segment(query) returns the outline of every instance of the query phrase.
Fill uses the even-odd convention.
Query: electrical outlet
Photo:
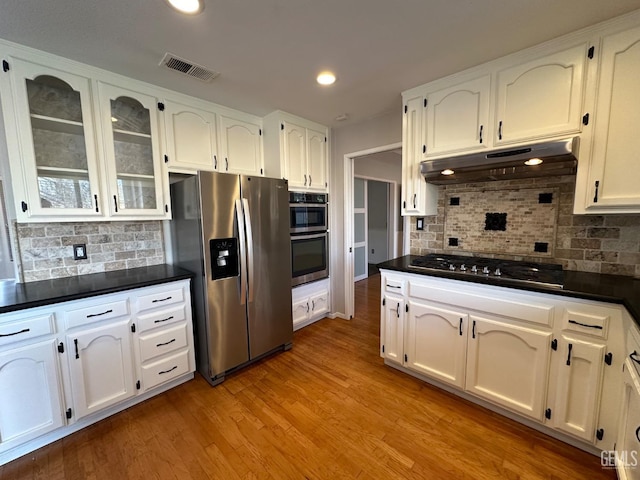
[[[375,249],[372,248],[371,250],[371,254],[375,254]]]
[[[87,255],[86,244],[74,244],[73,246],[74,260],[78,260],[87,259]]]

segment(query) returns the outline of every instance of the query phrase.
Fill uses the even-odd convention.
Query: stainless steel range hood
[[[426,161],[421,163],[420,170],[427,182],[438,185],[489,181],[572,174],[576,173],[579,137],[534,144],[526,146],[515,147]],[[532,159],[538,159],[543,161],[537,165],[528,165],[524,162]],[[454,172],[447,175],[447,170]]]

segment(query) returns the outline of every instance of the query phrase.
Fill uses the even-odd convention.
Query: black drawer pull
[[[476,339],[476,322],[474,319],[472,326],[472,338]]]
[[[640,441],[640,426],[636,429],[635,433],[637,440]]]
[[[0,334],[0,337],[7,337],[29,332],[30,330],[31,329],[27,328],[20,331],[15,332],[7,334]]]
[[[402,287],[400,286],[396,286],[387,284],[386,287],[391,288],[395,288],[399,289]]]
[[[100,313],[94,314],[90,314],[86,316],[86,318],[90,318],[104,315],[110,313],[111,313],[114,311],[111,309],[108,310]]]
[[[178,368],[177,366],[173,366],[173,367],[165,371],[160,371],[158,374],[160,375],[168,373]]]
[[[566,361],[566,365],[569,366],[571,365],[571,355],[573,346],[570,342],[568,345],[568,356]]]
[[[459,327],[459,335],[462,336],[463,334],[463,318],[460,318]]]
[[[164,343],[160,343],[156,345],[158,347],[165,346],[170,344],[176,341],[175,337],[174,339],[171,339],[171,340]]]
[[[633,361],[638,364],[640,364],[640,360],[638,352],[635,349],[629,356],[629,358]]]
[[[151,302],[154,303],[166,301],[172,299],[172,296],[167,297],[162,299],[156,299]]]
[[[174,317],[175,316],[171,316],[164,319],[155,320],[154,323],[160,323],[168,321],[173,319]]]
[[[601,331],[603,328],[603,326],[596,325],[592,325],[578,322],[570,319],[568,322],[573,324],[588,328],[600,329]]]

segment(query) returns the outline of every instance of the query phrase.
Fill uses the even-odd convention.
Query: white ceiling
[[[278,108],[332,126],[364,120],[399,108],[401,91],[621,14],[640,8],[640,0],[234,0],[205,0],[204,13],[194,17],[177,14],[161,0],[0,0],[0,38],[37,48],[138,79],[262,116]],[[158,63],[167,51],[222,73],[213,83],[204,83],[158,67]],[[321,87],[315,83],[315,76],[323,69],[334,69],[339,79],[333,87]],[[349,115],[347,122],[335,122],[335,117],[344,113]]]

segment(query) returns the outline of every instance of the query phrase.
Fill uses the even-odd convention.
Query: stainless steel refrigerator
[[[170,226],[173,262],[194,272],[194,314],[196,330],[196,360],[198,371],[213,385],[220,383],[227,373],[275,351],[291,349],[292,335],[291,289],[291,267],[288,194],[286,180],[206,172],[171,183],[172,215]]]

